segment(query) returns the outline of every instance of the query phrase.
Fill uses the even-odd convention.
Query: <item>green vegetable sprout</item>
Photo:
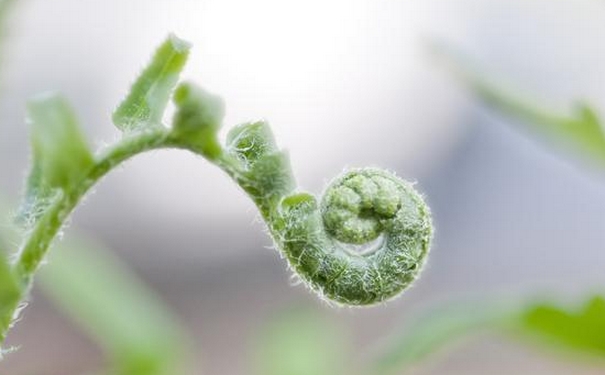
[[[323,297],[342,305],[369,305],[385,301],[398,295],[416,279],[427,257],[432,235],[432,224],[428,206],[410,184],[383,170],[369,168],[348,170],[328,186],[321,203],[312,195],[297,191],[287,154],[278,148],[268,124],[263,121],[242,124],[229,130],[224,146],[218,136],[224,112],[223,100],[190,83],[177,83],[188,56],[190,45],[171,35],[158,49],[151,62],[136,81],[129,94],[113,115],[113,122],[124,134],[120,141],[96,155],[91,152],[80,130],[76,117],[66,101],[56,94],[46,94],[33,99],[28,106],[28,120],[32,127],[33,164],[27,183],[25,198],[18,215],[26,234],[13,263],[0,257],[0,343],[4,341],[7,333],[31,287],[34,275],[47,255],[48,249],[70,215],[92,186],[119,164],[142,152],[164,148],[185,149],[203,157],[225,171],[251,198],[257,206],[279,251],[285,256],[294,272],[313,290]],[[171,128],[165,127],[161,119],[175,87],[173,98],[176,108]],[[368,243],[370,248],[362,252],[357,248]]]

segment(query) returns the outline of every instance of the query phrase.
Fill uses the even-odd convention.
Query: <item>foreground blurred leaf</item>
[[[457,302],[422,314],[417,319],[413,319],[410,324],[406,325],[399,335],[395,336],[385,351],[372,365],[372,373],[379,374],[388,374],[399,373],[424,360],[431,355],[458,342],[466,337],[487,329],[501,328],[507,325],[515,314],[509,307],[497,306],[489,304],[483,305],[477,303],[463,304]]]
[[[346,336],[334,325],[312,312],[293,311],[279,316],[267,326],[263,328],[263,332],[254,344],[255,374],[262,375],[337,375],[349,373],[343,371],[343,367],[347,360],[345,356],[346,346]]]
[[[370,372],[377,374],[390,374],[401,373],[442,349],[486,329],[497,332],[514,334],[514,338],[536,345],[565,350],[569,353],[585,354],[587,358],[605,358],[605,299],[601,296],[594,296],[580,309],[566,309],[549,302],[512,306],[505,306],[487,302],[462,305],[458,303],[447,305],[412,320],[391,343],[383,355],[374,362]]]
[[[521,315],[520,328],[527,333],[540,336],[543,340],[541,342],[548,345],[553,345],[605,358],[605,299],[600,296],[595,296],[586,303],[582,308],[575,310],[562,308],[549,303],[538,304],[528,309]]]
[[[177,375],[179,366],[183,360],[185,340],[173,316],[154,294],[117,259],[105,250],[80,240],[57,249],[51,258],[51,263],[42,270],[42,286],[46,293],[69,315],[97,340],[114,361],[117,369],[110,374],[129,375]]]
[[[163,114],[167,105],[172,91],[186,62],[189,53],[190,45],[186,42],[171,34],[166,41],[158,48],[150,63],[143,71],[132,86],[130,92],[114,113],[113,120],[116,126],[123,131],[134,131],[152,127],[160,127]]]
[[[572,113],[568,115],[545,109],[538,105],[531,99],[525,98],[511,90],[506,89],[503,85],[490,78],[459,53],[446,46],[438,45],[432,49],[439,57],[447,62],[457,76],[481,99],[504,114],[516,118],[530,131],[541,136],[550,144],[555,144],[571,150],[579,154],[585,159],[596,161],[601,167],[605,167],[605,132],[602,122],[597,115],[594,109],[583,103],[576,104]]]

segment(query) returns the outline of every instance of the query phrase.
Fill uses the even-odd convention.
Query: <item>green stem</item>
[[[432,234],[430,210],[419,193],[410,184],[391,173],[377,168],[364,168],[348,170],[330,184],[321,199],[297,190],[287,152],[279,149],[269,126],[264,120],[236,125],[227,133],[224,148],[218,136],[224,113],[222,100],[191,83],[181,83],[174,91],[172,98],[177,108],[170,131],[161,125],[162,116],[187,56],[188,45],[172,35],[158,50],[112,119],[126,137],[97,157],[93,156],[79,127],[75,114],[64,99],[54,94],[46,94],[33,99],[28,106],[32,131],[33,166],[28,180],[23,220],[30,229],[13,265],[4,274],[14,281],[15,299],[4,299],[0,308],[0,340],[4,339],[20,303],[31,289],[34,274],[44,259],[52,242],[73,210],[92,187],[109,171],[124,161],[145,151],[163,148],[185,149],[203,157],[226,172],[254,201],[267,225],[277,248],[287,260],[292,270],[316,293],[338,304],[362,306],[384,302],[402,293],[418,277],[429,251]],[[381,242],[367,251],[357,251],[357,247],[377,240]]]
[[[204,156],[202,152],[184,139],[175,136],[167,130],[163,129],[138,134],[124,139],[99,156],[94,164],[81,180],[71,185],[72,187],[63,191],[36,224],[29,234],[13,266],[13,271],[21,285],[21,294],[14,304],[5,310],[5,314],[0,317],[0,343],[3,342],[13,317],[23,299],[31,288],[33,277],[46,255],[53,240],[58,234],[66,220],[81,200],[94,185],[111,170],[123,162],[137,155],[151,150],[169,148],[186,149],[198,155]],[[211,161],[220,167],[231,176],[236,176],[238,172],[238,165],[222,152],[216,159]]]
[[[374,168],[355,169],[346,172],[330,184],[320,202],[312,194],[297,192],[287,153],[278,149],[268,125],[263,122],[247,123],[235,127],[228,133],[225,148],[217,141],[218,124],[209,115],[206,100],[190,85],[176,91],[175,101],[178,107],[172,130],[153,126],[153,130],[131,134],[96,158],[77,145],[81,138],[74,129],[72,116],[61,101],[34,103],[33,114],[68,118],[62,134],[50,132],[40,134],[33,150],[51,160],[41,167],[52,187],[58,191],[42,216],[36,219],[12,269],[20,288],[19,300],[26,296],[31,287],[34,274],[44,259],[52,242],[73,210],[94,184],[112,169],[124,161],[145,151],[163,148],[185,149],[203,157],[226,172],[254,201],[267,225],[277,247],[287,259],[292,269],[319,295],[340,304],[361,306],[379,303],[397,296],[417,278],[427,256],[432,235],[432,227],[429,208],[411,185],[388,172]],[[4,336],[11,320],[20,302],[15,302],[0,318],[0,335]],[[362,253],[351,250],[348,246],[362,245],[377,239],[384,234],[384,240],[372,251]],[[68,158],[56,150],[64,151],[48,140],[54,138],[74,147]],[[78,163],[73,158],[79,154],[84,162]],[[32,173],[34,186],[39,175]],[[48,128],[38,127],[41,133]],[[45,122],[38,118],[39,125]]]
[[[126,160],[142,152],[166,146],[167,132],[155,132],[145,133],[129,138],[124,139],[101,156],[81,181],[72,185],[74,188],[64,190],[40,220],[36,223],[20,253],[15,266],[15,272],[24,287],[30,286],[33,275],[44,258],[53,239],[61,229],[61,227],[83,196],[88,192],[91,187],[114,167]]]

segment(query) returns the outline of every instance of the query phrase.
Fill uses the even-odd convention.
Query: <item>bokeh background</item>
[[[508,119],[484,107],[427,52],[427,43],[437,39],[460,50],[498,78],[511,83],[548,106],[565,112],[576,99],[586,99],[599,111],[605,104],[605,2],[598,0],[449,0],[445,1],[291,0],[20,0],[9,20],[2,60],[0,103],[0,190],[10,201],[18,201],[28,161],[28,131],[24,118],[27,98],[50,89],[64,92],[78,112],[91,143],[99,148],[120,136],[110,122],[111,112],[155,47],[171,31],[195,45],[184,76],[223,96],[227,104],[226,126],[261,117],[270,121],[280,144],[289,151],[300,187],[319,193],[325,184],[346,167],[373,165],[385,167],[417,183],[431,204],[437,229],[429,264],[417,285],[395,302],[373,309],[334,309],[319,301],[301,286],[292,286],[288,269],[275,251],[251,202],[217,168],[184,152],[164,151],[140,156],[103,181],[75,215],[69,229],[85,233],[114,250],[171,305],[193,339],[195,373],[230,375],[253,373],[254,347],[264,328],[286,311],[311,309],[346,334],[351,363],[363,362],[395,331],[429,306],[456,299],[511,298],[551,295],[571,299],[603,289],[605,257],[605,183],[602,170],[589,169],[537,144]],[[3,362],[3,375],[75,375],[102,362],[101,352],[35,289],[32,301],[9,341],[22,347]],[[417,374],[600,374],[603,368],[563,360],[497,336],[483,336],[420,367]]]

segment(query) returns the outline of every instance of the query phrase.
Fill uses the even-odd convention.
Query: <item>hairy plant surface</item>
[[[349,170],[329,185],[320,203],[312,194],[297,191],[287,154],[278,148],[268,124],[263,121],[240,124],[228,132],[225,144],[220,143],[218,135],[224,111],[222,100],[191,83],[181,83],[175,90],[173,99],[177,109],[170,128],[162,123],[164,112],[189,53],[189,44],[172,36],[160,46],[152,60],[133,86],[130,93],[114,113],[113,122],[123,133],[123,139],[96,155],[90,151],[73,112],[65,100],[56,94],[45,94],[34,99],[28,104],[29,121],[32,127],[33,165],[27,183],[26,195],[18,217],[26,230],[23,243],[11,265],[4,260],[0,264],[0,277],[9,280],[0,292],[0,343],[4,339],[19,304],[28,294],[35,273],[44,259],[52,242],[76,206],[93,185],[119,164],[142,152],[164,148],[185,149],[203,157],[225,171],[255,202],[279,250],[285,255],[291,267],[306,284],[320,295],[341,304],[352,305],[367,305],[381,302],[397,296],[417,277],[428,254],[432,231],[430,212],[422,198],[410,184],[383,170],[370,168]],[[369,242],[375,244],[371,250],[360,252],[356,247]]]

